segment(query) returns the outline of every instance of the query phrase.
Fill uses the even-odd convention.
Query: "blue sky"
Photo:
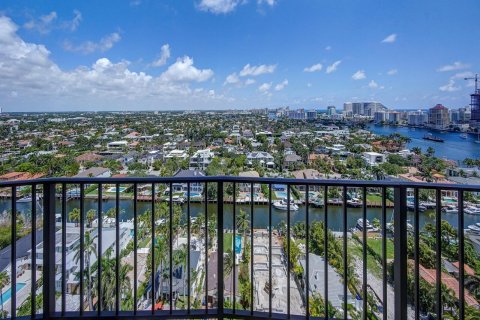
[[[380,101],[392,109],[425,108],[441,103],[449,107],[461,107],[469,104],[469,94],[473,91],[472,82],[462,79],[480,71],[480,29],[472,23],[478,18],[480,6],[477,0],[453,1],[406,1],[232,0],[204,0],[58,1],[39,1],[3,0],[0,5],[0,105],[5,111],[219,109],[288,106],[292,107],[321,108],[331,105],[341,106],[346,101]]]

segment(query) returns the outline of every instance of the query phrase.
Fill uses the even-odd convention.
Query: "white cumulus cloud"
[[[264,93],[268,91],[272,87],[272,83],[271,82],[269,83],[264,83],[261,85],[260,85],[258,89],[259,91]]]
[[[311,72],[309,73],[314,72],[321,71],[323,67],[322,64],[318,63],[319,64],[315,64],[309,67],[304,68],[304,72]]]
[[[64,41],[63,48],[67,51],[76,52],[80,52],[86,54],[92,53],[97,51],[104,52],[110,50],[117,42],[121,40],[120,33],[115,32],[101,38],[98,42],[88,41],[82,43],[78,45],[74,45],[69,41]]]
[[[260,5],[264,3],[270,6],[274,6],[277,2],[277,0],[257,0],[257,3]]]
[[[438,72],[441,72],[454,71],[466,69],[470,67],[470,65],[463,63],[459,61],[455,61],[454,63],[447,65],[442,66],[438,68],[437,69]]]
[[[275,86],[275,91],[280,91],[284,89],[288,84],[288,80],[286,78],[285,80]]]
[[[161,48],[160,57],[151,64],[156,67],[157,67],[165,65],[167,61],[170,57],[170,48],[169,44],[164,44]]]
[[[225,14],[234,11],[238,5],[239,5],[245,2],[242,0],[201,0],[198,6],[199,10],[210,12],[216,14]]]
[[[274,72],[276,68],[276,65],[266,65],[264,64],[256,66],[252,66],[248,64],[243,67],[243,68],[239,73],[240,77],[251,76],[256,76],[264,74],[270,74]]]
[[[391,34],[389,35],[380,42],[384,43],[394,43],[396,41],[397,35],[398,34]]]
[[[336,61],[332,64],[328,66],[327,65],[326,72],[328,74],[335,72],[340,64],[341,64],[341,60],[338,60]]]
[[[190,88],[190,83],[206,81],[213,76],[213,71],[209,69],[200,69],[194,66],[193,61],[190,57],[180,58],[159,76],[153,76],[143,72],[136,72],[129,69],[130,63],[124,60],[117,62],[104,58],[97,59],[92,65],[81,65],[69,70],[64,70],[51,59],[49,51],[45,45],[26,42],[17,34],[18,26],[8,17],[0,15],[0,85],[0,96],[5,97],[7,106],[21,110],[32,110],[39,111],[41,106],[51,109],[74,110],[75,108],[116,109],[130,106],[134,108],[153,106],[159,107],[184,106],[211,106],[213,101],[219,103],[231,100],[206,89],[200,92],[196,92]],[[13,97],[12,92],[16,93]]]
[[[352,77],[353,80],[361,80],[366,78],[366,75],[364,70],[359,70],[353,74]]]
[[[246,78],[245,85],[250,85],[256,83],[256,80],[251,78],[248,78],[247,80]]]
[[[394,75],[398,73],[398,70],[396,69],[392,69],[388,71],[387,74],[388,75]]]
[[[448,83],[440,87],[439,88],[440,91],[447,92],[452,92],[457,91],[461,89],[459,86],[455,86],[455,81],[452,79],[450,79]]]
[[[178,58],[176,62],[168,67],[168,69],[159,77],[162,79],[168,81],[191,81],[202,82],[207,80],[213,76],[213,71],[210,69],[200,69],[196,68],[193,64],[193,59],[187,56],[181,57],[183,58]]]
[[[373,80],[371,80],[368,85],[370,89],[371,88],[373,89],[378,88],[378,84]]]
[[[235,73],[231,73],[233,74],[229,74],[226,78],[225,83],[224,81],[224,85],[229,84],[235,84],[239,82],[239,78],[237,74]]]

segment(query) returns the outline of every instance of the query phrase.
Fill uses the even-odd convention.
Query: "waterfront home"
[[[362,154],[362,158],[366,161],[368,165],[373,166],[386,162],[386,155],[375,152],[363,152]]]
[[[171,151],[166,155],[165,154],[164,160],[166,161],[170,159],[179,159],[184,160],[188,158],[188,155],[186,151],[177,149],[175,149]]]
[[[302,163],[302,158],[299,156],[293,153],[294,154],[287,154],[284,159],[284,163],[283,165],[284,169],[287,169],[292,167],[294,168],[298,166],[298,165]]]
[[[258,172],[256,171],[244,171],[246,172],[241,172],[239,173],[239,177],[247,177],[258,178],[260,177]],[[238,183],[238,187],[240,192],[250,193],[251,191],[251,183]],[[259,193],[260,191],[260,184],[256,183],[253,186],[253,192],[255,193]]]
[[[206,175],[204,171],[198,170],[178,170],[174,175],[174,177],[184,178],[187,180],[193,177],[202,177]],[[191,196],[197,196],[202,194],[204,187],[204,183],[198,182],[190,182],[190,190]],[[176,182],[172,184],[173,192],[188,192],[188,187],[187,183]]]
[[[202,170],[206,170],[206,169],[211,162],[214,157],[214,153],[209,149],[205,149],[203,150],[199,150],[194,153],[194,155],[190,158],[189,167],[190,170],[194,170],[197,169]]]
[[[128,141],[124,140],[120,140],[122,141],[114,141],[110,142],[107,144],[107,148],[111,150],[120,150],[127,147],[128,145]]]
[[[295,179],[321,179],[321,175],[319,171],[314,169],[306,169],[302,170],[299,170],[291,172]],[[314,186],[310,186],[309,190],[312,191],[319,191],[321,186],[315,185]],[[296,186],[299,191],[305,192],[306,190],[306,186],[304,185],[300,185]]]
[[[87,163],[98,163],[103,160],[104,156],[92,152],[89,152],[85,153],[76,157],[75,160],[78,163],[82,166],[83,166]]]
[[[266,166],[268,168],[274,168],[275,165],[273,156],[270,153],[266,152],[251,152],[247,154],[247,164],[252,166],[255,161],[259,162],[262,166]]]
[[[111,173],[110,169],[101,167],[92,167],[81,172],[74,176],[74,178],[85,178],[89,177],[102,178],[110,177]]]
[[[33,174],[26,172],[10,172],[0,176],[0,181],[6,181],[25,180],[38,179],[43,177],[46,175],[41,173]]]

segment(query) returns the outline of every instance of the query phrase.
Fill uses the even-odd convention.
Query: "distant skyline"
[[[469,94],[473,92],[473,81],[463,80],[480,72],[480,30],[474,23],[478,18],[478,0],[451,1],[442,0],[387,2],[379,0],[352,1],[340,0],[212,0],[48,1],[4,0],[0,3],[0,106],[4,112],[135,110],[205,110],[288,107],[295,108],[322,109],[334,104],[339,111],[347,101],[379,101],[389,108],[402,109],[425,109],[440,103],[450,108],[458,108],[469,104]]]

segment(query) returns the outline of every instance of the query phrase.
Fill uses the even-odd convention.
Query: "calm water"
[[[343,223],[342,218],[342,208],[339,206],[329,206],[328,211],[329,228],[335,231],[341,231]],[[268,228],[268,205],[254,205],[254,228]],[[120,200],[120,207],[121,209],[120,220],[127,220],[133,218],[133,200]],[[347,224],[348,228],[355,227],[358,219],[362,217],[362,208],[348,208],[347,215]],[[287,222],[287,212],[276,209],[272,207],[272,223],[273,227],[277,227],[282,221]],[[232,205],[225,204],[224,207],[224,225],[226,229],[233,229],[233,224]],[[292,211],[290,215],[291,225],[301,222],[305,222],[305,206],[300,206],[299,211]],[[323,221],[324,213],[324,208],[309,208],[310,221]],[[427,211],[420,214],[420,229],[425,225],[425,223],[434,223],[434,211]],[[191,203],[191,217],[204,214],[205,204]],[[381,219],[381,208],[367,208],[367,218],[371,221],[375,218]],[[31,204],[25,203],[17,203],[17,209],[29,217],[31,210]],[[442,219],[450,222],[453,226],[457,226],[458,214],[442,214]],[[465,227],[469,225],[480,221],[480,216],[464,215]],[[98,204],[95,200],[85,199],[85,213],[90,209],[97,209]],[[137,207],[139,214],[151,209],[151,203],[145,202],[139,202]],[[74,208],[79,208],[79,200],[72,200],[67,203],[67,212],[69,212]],[[103,201],[103,208],[104,212],[115,206],[115,201],[111,200]],[[0,211],[6,210],[10,210],[10,202],[5,200],[0,200]],[[237,215],[241,208],[248,214],[250,213],[250,205],[236,205]],[[387,222],[393,221],[393,209],[387,208]],[[216,212],[216,204],[209,204],[208,207],[209,212]],[[184,215],[183,219],[187,218],[187,204],[182,206]],[[414,218],[413,213],[409,212],[408,214],[410,222],[413,224]],[[61,212],[61,202],[57,200],[57,212]],[[36,212],[40,212],[39,208]]]
[[[425,152],[431,145],[435,150],[435,155],[438,157],[461,161],[467,158],[473,158],[475,159],[480,157],[480,144],[474,143],[478,136],[471,134],[469,134],[467,139],[460,138],[460,133],[456,133],[450,132],[442,133],[438,131],[432,131],[427,129],[419,128],[388,126],[382,126],[370,125],[369,130],[376,134],[387,135],[394,133],[399,133],[412,139],[407,148],[420,147]],[[430,141],[422,139],[425,134],[430,133],[435,136],[439,136],[446,141],[442,143]]]

